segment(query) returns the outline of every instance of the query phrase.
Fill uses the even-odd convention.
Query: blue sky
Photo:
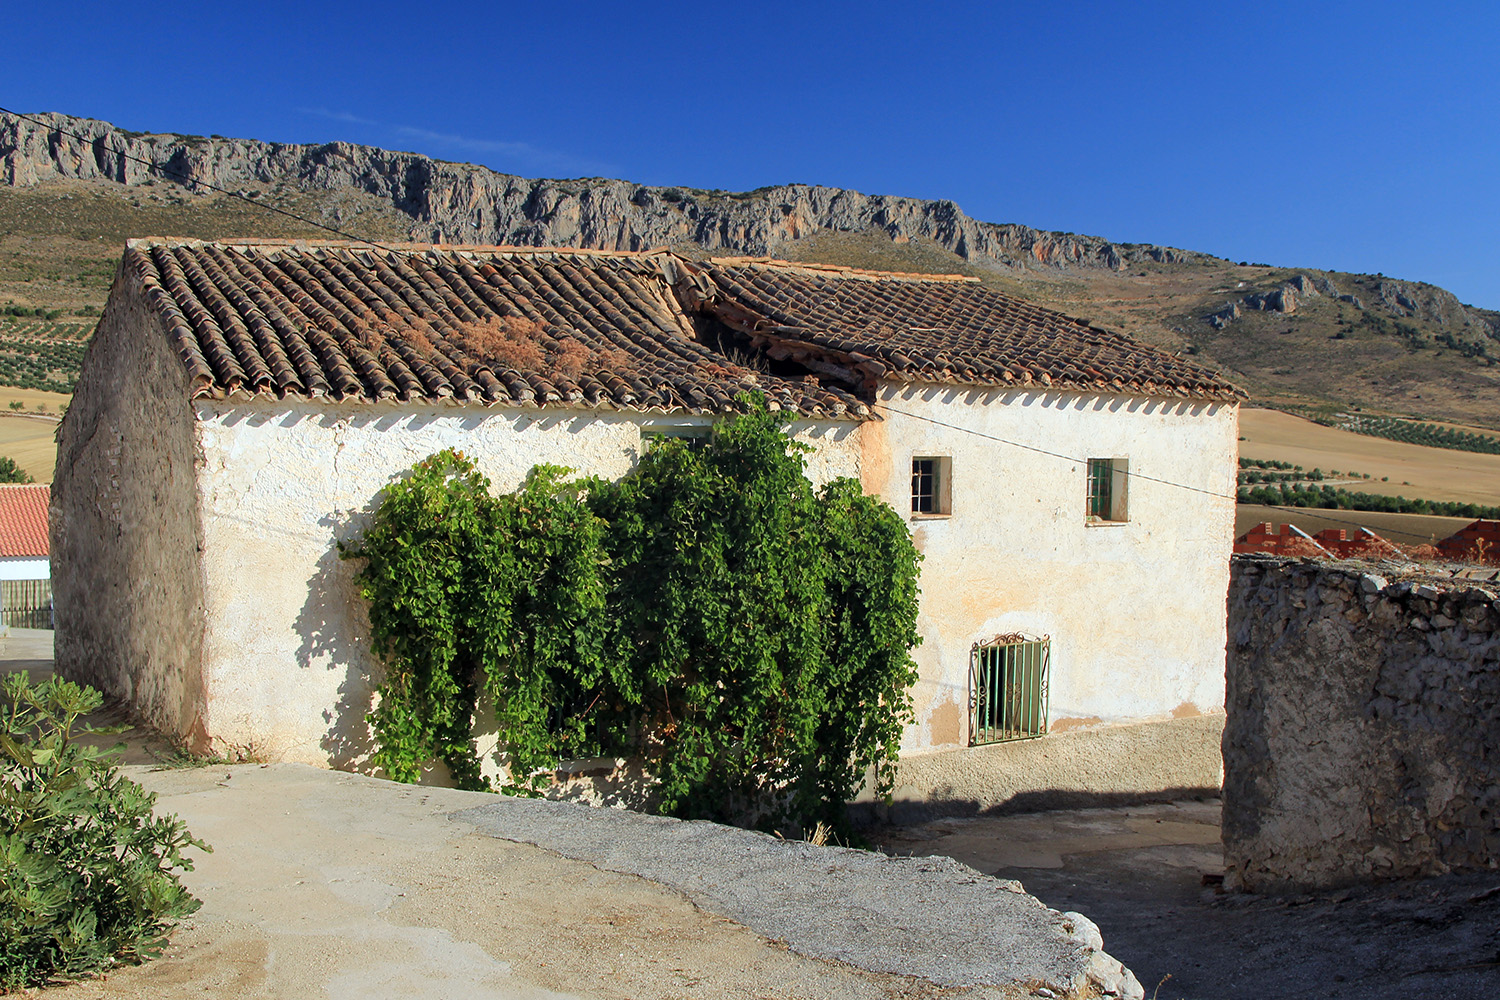
[[[878,193],[952,199],[973,217],[1207,251],[1234,259],[1385,274],[1440,283],[1473,304],[1500,309],[1500,3],[1358,3],[796,3],[474,4],[372,0],[360,3],[51,4],[9,23],[0,105],[102,118],[127,128],[296,141],[343,139],[468,161],[527,176],[607,175],[648,183],[737,190],[784,182],[820,183]]]

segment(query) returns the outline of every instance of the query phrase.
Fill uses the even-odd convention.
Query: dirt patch
[[[56,448],[54,437],[58,426],[57,420],[38,416],[23,416],[0,412],[0,455],[11,458],[38,483],[50,483],[53,478]],[[7,398],[0,392],[0,405]],[[32,393],[38,397],[45,394]]]

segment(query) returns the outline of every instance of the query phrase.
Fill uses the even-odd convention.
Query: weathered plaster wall
[[[1391,583],[1355,568],[1258,556],[1236,556],[1228,606],[1228,719],[1223,742],[1225,772],[1223,838],[1230,877],[1252,890],[1319,887],[1370,878],[1435,874],[1458,868],[1494,868],[1500,861],[1500,603],[1493,592],[1461,585]]]
[[[866,792],[856,813],[900,823],[921,821],[939,816],[1088,807],[1198,795],[1218,795],[1222,774],[1219,743],[1225,721],[1222,712],[1132,725],[1106,726],[1052,734],[1044,738],[903,755],[890,805],[875,806]]]
[[[120,275],[85,358],[79,383],[59,431],[50,513],[50,540],[55,611],[55,661],[58,674],[128,700],[147,722],[186,741],[193,749],[205,749],[200,648],[203,624],[200,557],[202,547],[195,486],[196,438],[183,365],[169,348],[166,333],[142,301],[135,277]]]
[[[1237,408],[1229,404],[942,386],[884,386],[881,392],[885,464],[864,463],[864,488],[909,513],[912,457],[950,456],[952,512],[948,517],[909,515],[915,539],[923,552],[920,679],[914,693],[919,724],[907,733],[906,747],[915,750],[968,742],[969,650],[976,641],[1012,631],[1052,638],[1050,713],[1053,732],[1212,713],[1223,707],[1224,611],[1232,537]],[[1128,522],[1090,525],[1086,518],[1086,462],[1088,457],[1129,459]],[[1184,758],[1183,773],[1199,781],[1197,765]]]
[[[364,719],[379,672],[368,651],[368,623],[353,584],[353,565],[339,560],[334,542],[354,536],[367,524],[381,488],[414,463],[447,446],[473,457],[499,490],[513,490],[536,463],[567,465],[582,474],[623,476],[638,458],[642,430],[678,428],[709,421],[628,414],[496,410],[456,407],[298,405],[259,403],[236,406],[200,402],[198,432],[206,461],[200,487],[205,540],[205,593],[209,626],[203,655],[209,686],[208,729],[218,750],[340,766],[356,765],[370,750]],[[818,447],[808,469],[814,481],[859,473],[853,423],[794,426],[795,435]]]

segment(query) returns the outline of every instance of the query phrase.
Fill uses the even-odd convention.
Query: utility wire
[[[885,403],[878,402],[873,405],[888,411],[1021,449],[1074,463],[1081,464],[1088,460],[1076,457],[989,434],[933,418],[898,409]],[[1123,473],[1128,477],[1148,481],[1202,494],[1219,499],[1237,501],[1237,497],[1191,485],[1155,477],[1127,469]]]
[[[115,155],[146,167],[155,174],[175,179],[198,188],[205,188],[237,199],[248,205],[292,219],[350,241],[360,243],[400,256],[412,258],[415,254],[340,229],[309,217],[248,196],[239,191],[228,189],[120,150],[111,150]],[[891,412],[1071,463],[1084,463],[1085,459],[1003,438],[929,417],[905,411],[878,402],[874,405]],[[1238,503],[1238,497],[1125,469],[1126,476]],[[68,136],[84,143],[93,143],[95,139],[32,116],[0,106],[0,112]],[[1358,523],[1321,514],[1315,515],[1324,520],[1360,527],[1368,526]],[[1312,511],[1324,508],[1303,508],[1266,504],[1274,509]],[[1390,532],[1420,539],[1418,534],[1387,528]]]
[[[1083,464],[1088,460],[1027,444],[896,408],[878,401],[875,406],[891,412],[1013,447],[1076,464]],[[1343,510],[1347,508],[1326,508],[1302,507],[1274,504],[1258,504],[1275,510],[1303,512],[1304,517],[1316,517],[1321,520],[1375,531],[1367,524],[1324,513],[1330,510]],[[1218,499],[1239,503],[1238,495],[1221,494],[1208,489],[1148,475],[1126,469],[1126,476],[1197,493]],[[1424,540],[1427,536],[1395,528],[1384,528],[1385,532]]]

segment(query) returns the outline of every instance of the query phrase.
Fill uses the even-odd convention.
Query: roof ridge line
[[[706,259],[711,264],[766,267],[784,271],[803,271],[838,274],[861,278],[893,279],[928,282],[979,284],[982,280],[976,276],[948,273],[938,274],[892,271],[813,262],[792,261],[766,256],[711,256]]]
[[[622,250],[595,248],[493,244],[455,244],[408,241],[402,242],[322,239],[239,237],[223,237],[211,239],[175,236],[143,236],[127,238],[126,249],[142,249],[155,246],[192,248],[210,246],[229,248],[302,249],[340,249],[372,252],[420,254],[432,252],[475,252],[537,254],[549,253],[582,256],[623,258],[645,258],[664,255],[683,256],[665,246],[644,250]]]

